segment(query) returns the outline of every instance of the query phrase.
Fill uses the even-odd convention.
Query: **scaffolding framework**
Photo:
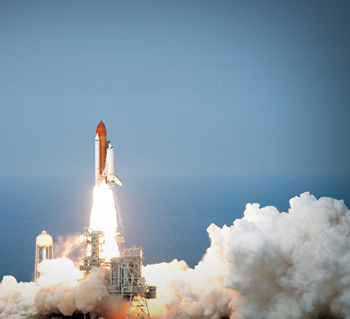
[[[146,319],[146,318],[150,319],[150,314],[147,302],[147,299],[141,294],[140,294],[133,296],[131,294],[130,298],[127,315],[126,319],[131,319],[135,318],[140,319]]]
[[[102,250],[102,246],[104,243],[104,235],[103,231],[96,230],[92,230],[88,228],[84,228],[84,240],[85,244],[84,253],[83,264],[80,265],[80,270],[84,272],[84,278],[88,275],[93,267],[99,267],[104,264],[104,259],[99,257]]]
[[[119,257],[112,258],[108,263],[100,256],[103,248],[104,240],[104,234],[102,231],[85,228],[84,232],[85,242],[85,252],[83,262],[80,266],[80,270],[84,271],[85,278],[91,272],[92,267],[103,267],[106,274],[106,279],[108,283],[107,290],[110,294],[116,294],[129,301],[128,311],[126,318],[129,319],[150,319],[150,315],[147,300],[156,298],[156,287],[147,285],[145,279],[142,275],[143,252],[142,247],[136,247],[125,249]]]
[[[151,299],[156,298],[156,286],[147,286],[145,280],[142,276],[142,270],[143,252],[142,247],[135,247],[124,250],[121,256],[116,258],[111,259],[109,270],[109,281],[107,289],[112,294],[117,294],[124,298],[129,300],[129,303],[127,315],[127,319],[136,318],[146,318],[150,319],[150,313],[148,308],[147,299]]]

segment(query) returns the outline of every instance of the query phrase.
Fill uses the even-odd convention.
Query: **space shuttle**
[[[95,185],[100,185],[101,181],[104,181],[108,184],[117,184],[121,186],[123,185],[119,178],[115,175],[114,168],[114,149],[110,141],[107,141],[107,132],[104,124],[101,120],[98,125],[96,130],[95,141]]]

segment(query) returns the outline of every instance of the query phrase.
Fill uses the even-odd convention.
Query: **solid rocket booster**
[[[115,174],[114,169],[114,150],[112,144],[107,139],[107,132],[104,124],[101,120],[98,125],[96,130],[95,141],[95,185],[99,185],[102,178],[108,184],[112,184],[116,183],[122,187],[122,183]]]
[[[95,185],[99,184],[100,176],[100,138],[98,134],[96,132],[95,143]]]

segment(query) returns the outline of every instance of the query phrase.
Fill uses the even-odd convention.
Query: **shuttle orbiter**
[[[115,174],[114,169],[114,150],[112,144],[107,139],[107,132],[104,124],[101,120],[98,125],[96,130],[95,143],[95,185],[99,185],[102,179],[108,184],[112,184],[115,183],[122,186],[122,183],[119,179]]]

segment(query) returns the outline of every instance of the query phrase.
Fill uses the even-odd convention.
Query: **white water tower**
[[[39,276],[38,267],[39,263],[44,260],[48,259],[52,259],[54,258],[53,245],[53,239],[44,229],[41,234],[36,237],[36,246],[35,267],[35,282]]]

